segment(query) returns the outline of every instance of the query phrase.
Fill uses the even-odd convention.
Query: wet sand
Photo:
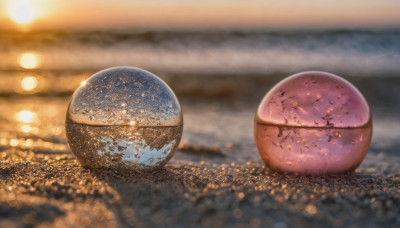
[[[85,169],[81,167],[67,147],[64,130],[64,116],[69,97],[64,95],[52,96],[45,93],[33,96],[19,96],[10,95],[0,97],[0,121],[1,125],[0,134],[0,227],[122,227],[126,226],[151,227],[319,227],[400,227],[400,157],[398,153],[398,143],[400,124],[397,110],[399,97],[394,94],[395,90],[367,80],[357,85],[370,103],[374,118],[374,137],[370,151],[361,166],[353,173],[339,176],[317,177],[277,173],[265,167],[259,157],[253,141],[253,118],[259,100],[275,81],[268,83],[262,81],[248,83],[222,80],[214,82],[207,86],[204,78],[176,83],[179,79],[169,76],[170,83],[180,98],[184,114],[184,134],[177,153],[163,169],[151,171]],[[29,120],[20,115],[23,110],[33,113]],[[377,99],[390,95],[392,100]],[[400,85],[388,83],[392,88]],[[263,82],[267,88],[260,90]]]

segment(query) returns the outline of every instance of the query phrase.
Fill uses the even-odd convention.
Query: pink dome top
[[[359,127],[367,124],[370,119],[370,111],[367,103],[362,95],[352,84],[338,76],[329,73],[321,72],[314,72],[304,72],[296,74],[285,79],[279,83],[266,94],[258,108],[257,112],[256,121],[262,123],[277,124],[291,126],[322,127]]]

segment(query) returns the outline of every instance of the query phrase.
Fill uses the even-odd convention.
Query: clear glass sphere
[[[372,120],[368,105],[362,95],[352,84],[336,75],[323,72],[302,72],[286,78],[270,90],[263,99],[258,108],[255,119],[255,139],[259,153],[264,163],[273,169],[280,171],[319,175],[344,173],[356,169],[367,154],[370,145],[372,134]]]
[[[165,82],[153,74],[142,69],[130,67],[114,67],[96,73],[81,85],[73,95],[67,111],[66,120],[66,132],[69,145],[72,151],[83,166],[91,168],[110,167],[149,169],[162,166],[172,157],[181,139],[183,123],[181,107],[175,95]]]

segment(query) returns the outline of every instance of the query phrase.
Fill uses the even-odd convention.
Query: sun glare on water
[[[18,24],[22,25],[32,23],[36,18],[37,17],[35,8],[33,0],[14,0],[10,2],[9,12],[9,16],[11,20]]]
[[[19,56],[18,62],[21,67],[27,69],[34,69],[38,67],[41,61],[41,57],[39,54],[27,52],[28,53],[24,53]]]
[[[34,90],[37,86],[38,85],[38,81],[36,77],[32,76],[27,76],[29,77],[24,77],[21,81],[21,87],[22,87],[24,91],[30,91]]]
[[[27,123],[31,123],[35,122],[35,121],[37,117],[36,113],[28,110],[23,110],[17,113],[16,114],[16,118],[18,122]]]

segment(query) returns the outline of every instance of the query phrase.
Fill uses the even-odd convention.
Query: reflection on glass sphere
[[[263,99],[257,110],[255,121],[255,140],[262,160],[273,169],[283,171],[317,175],[345,173],[356,169],[367,154],[371,140],[372,132],[372,120],[368,105],[359,91],[351,84],[345,80],[335,75],[322,72],[303,72],[292,76],[282,81],[272,88]]]
[[[68,107],[66,119],[66,132],[69,144],[72,151],[83,166],[92,168],[107,167],[115,167],[149,169],[162,166],[172,157],[181,139],[183,123],[182,113],[180,105],[172,90],[158,77],[142,69],[130,67],[115,67],[98,72],[87,80],[76,90]]]

